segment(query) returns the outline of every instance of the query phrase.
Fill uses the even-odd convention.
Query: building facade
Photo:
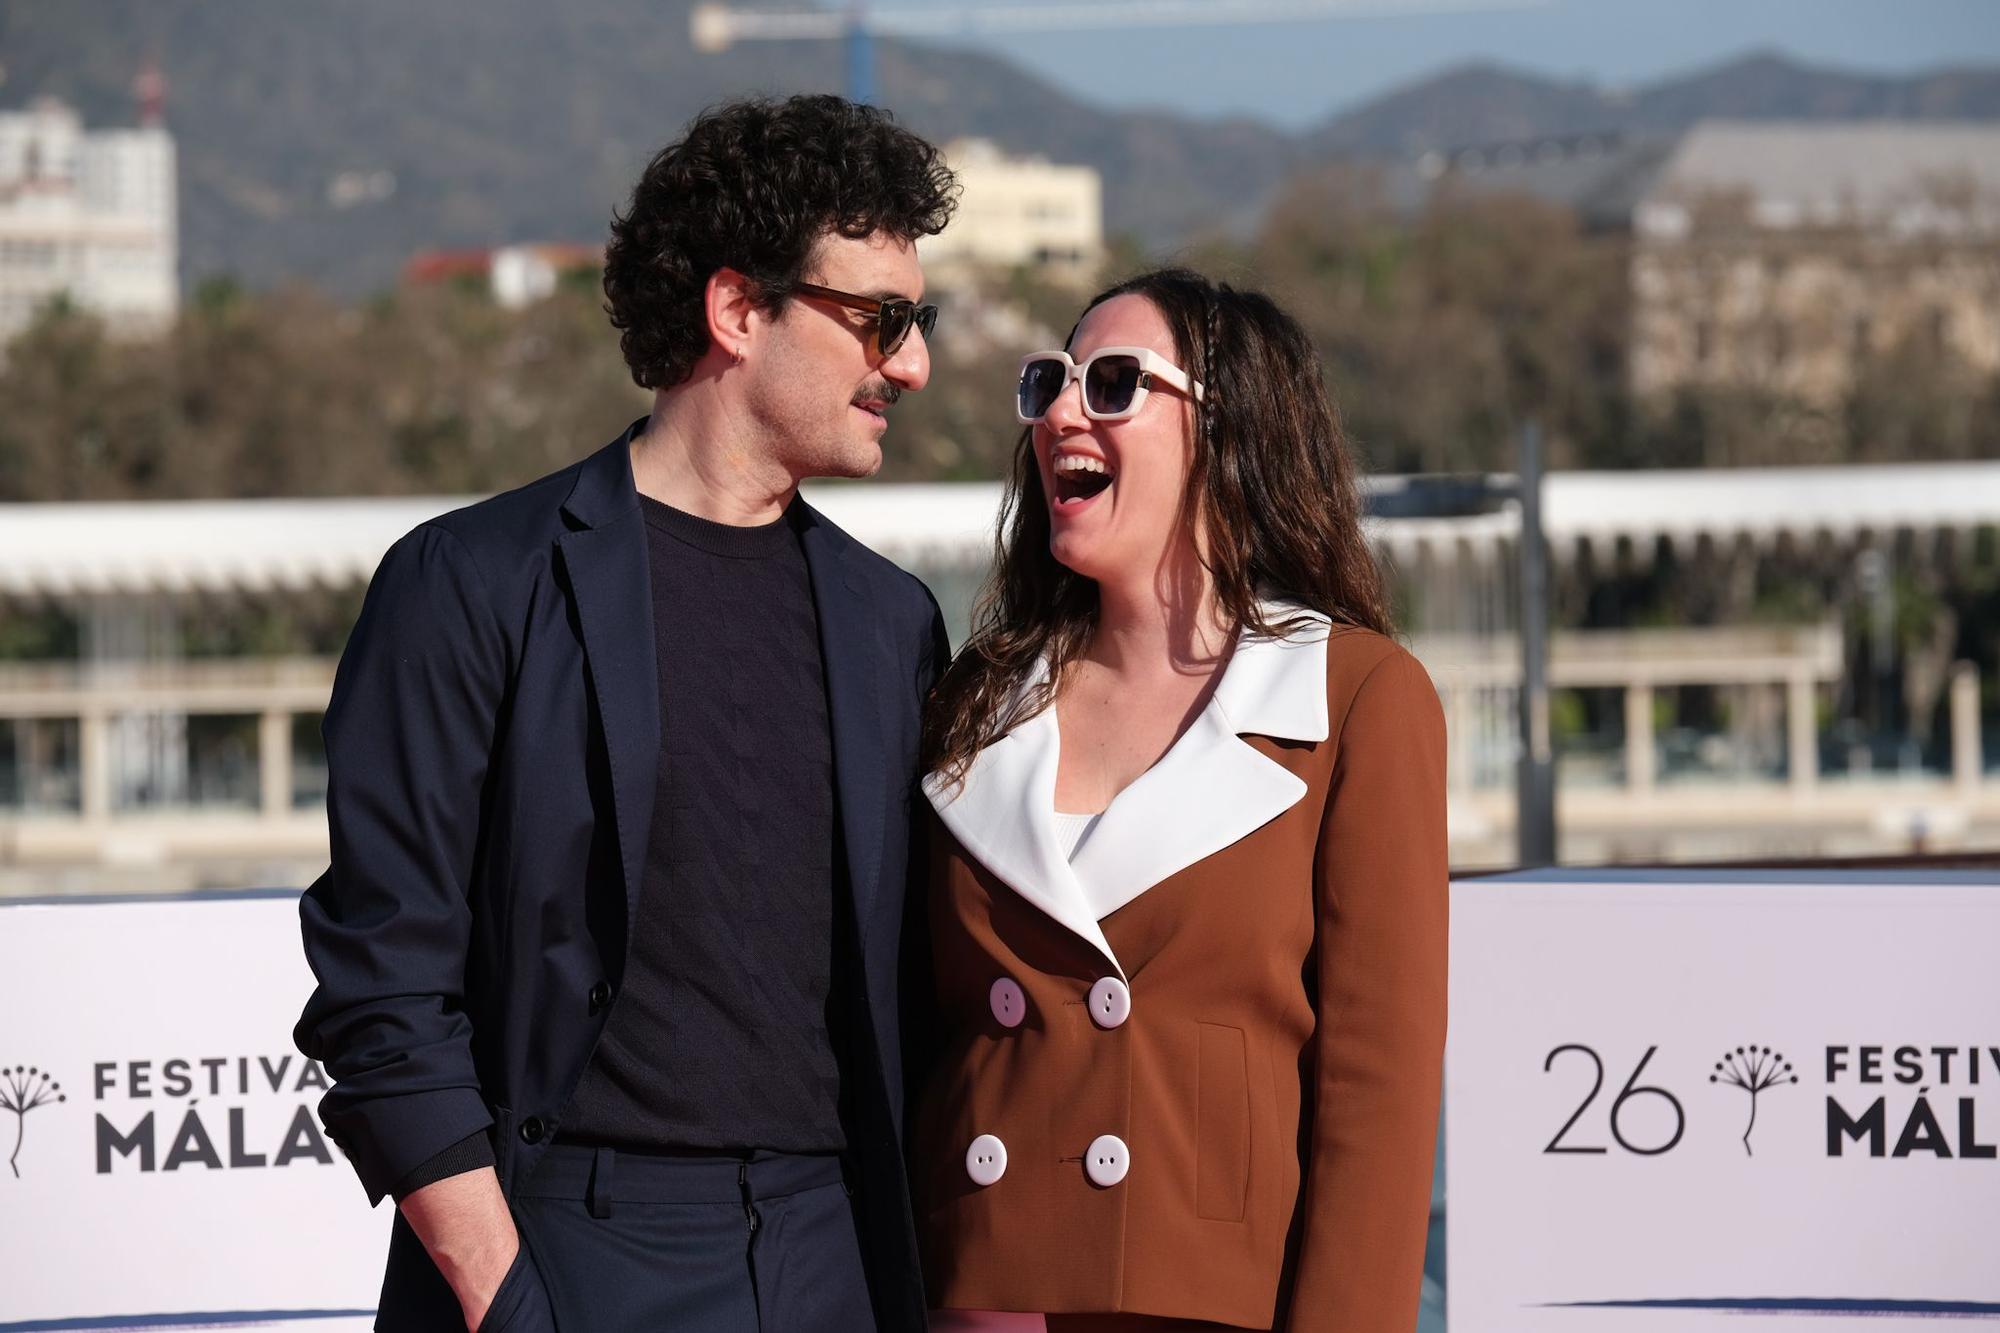
[[[2000,128],[1983,125],[1871,122],[1818,124],[1703,124],[1688,134],[1642,196],[1633,214],[1631,382],[1640,393],[1659,393],[1685,385],[1747,386],[1822,404],[1840,400],[1870,359],[1899,353],[1956,360],[1978,374],[2000,372]]]
[[[567,274],[591,274],[593,283],[604,264],[604,252],[602,246],[578,243],[544,243],[517,244],[488,249],[425,251],[411,257],[402,268],[401,281],[411,286],[468,280],[485,284],[494,303],[506,309],[524,309],[552,295]]]
[[[945,154],[963,189],[959,207],[946,231],[920,244],[926,269],[946,282],[968,270],[1032,266],[1055,278],[1087,283],[1094,277],[1103,255],[1102,180],[1093,168],[1009,156],[989,140],[959,139],[946,145]]]
[[[138,128],[86,131],[76,111],[53,99],[41,99],[22,111],[0,112],[0,342],[22,331],[49,302],[64,298],[104,319],[113,332],[141,336],[157,332],[172,322],[179,303],[176,157],[174,142],[153,109]]]

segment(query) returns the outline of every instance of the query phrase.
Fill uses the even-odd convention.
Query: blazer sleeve
[[[508,673],[506,645],[479,570],[459,537],[429,524],[399,541],[383,558],[343,655],[323,727],[329,770],[330,867],[300,900],[304,949],[318,983],[294,1031],[301,1052],[322,1062],[333,1082],[320,1107],[329,1134],[348,1154],[373,1204],[433,1156],[492,1124],[475,1069],[464,989],[472,917],[468,894],[479,836],[482,788]]]
[[[1317,855],[1317,1002],[1312,1120],[1305,1130],[1302,1225],[1287,1327],[1295,1333],[1409,1333],[1417,1321],[1440,1099],[1446,1017],[1448,861],[1445,815],[1445,733],[1440,701],[1423,667],[1400,647],[1376,664],[1354,695],[1343,726]]]

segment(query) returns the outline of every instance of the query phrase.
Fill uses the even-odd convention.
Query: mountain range
[[[836,43],[747,44],[712,56],[689,44],[686,0],[346,0],[327,6],[232,0],[8,0],[0,4],[0,108],[52,94],[77,107],[91,128],[133,122],[132,79],[149,59],[166,75],[180,163],[183,274],[188,283],[225,273],[254,286],[301,279],[353,297],[390,285],[404,260],[416,251],[531,240],[595,240],[650,155],[702,107],[744,93],[840,89],[843,54]],[[1342,157],[1400,157],[1427,149],[1593,131],[1671,133],[1704,118],[2000,120],[2000,69],[1964,67],[1899,78],[1821,69],[1766,52],[1624,93],[1485,64],[1454,67],[1291,133],[1248,119],[1202,119],[1165,110],[1120,111],[1086,103],[997,58],[962,50],[884,40],[878,48],[880,100],[913,128],[938,140],[979,134],[1011,150],[1093,165],[1104,174],[1107,228],[1158,246],[1250,224],[1291,173]]]

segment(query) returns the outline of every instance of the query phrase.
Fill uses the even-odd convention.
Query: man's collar
[[[638,511],[637,491],[632,472],[631,445],[645,429],[650,417],[640,417],[622,435],[587,458],[579,465],[573,487],[563,506],[565,513],[585,527],[598,527]]]

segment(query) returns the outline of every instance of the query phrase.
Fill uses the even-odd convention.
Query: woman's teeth
[[[1060,457],[1053,463],[1058,504],[1073,503],[1091,499],[1110,487],[1113,481],[1112,473],[1103,461],[1092,457],[1072,454]]]

